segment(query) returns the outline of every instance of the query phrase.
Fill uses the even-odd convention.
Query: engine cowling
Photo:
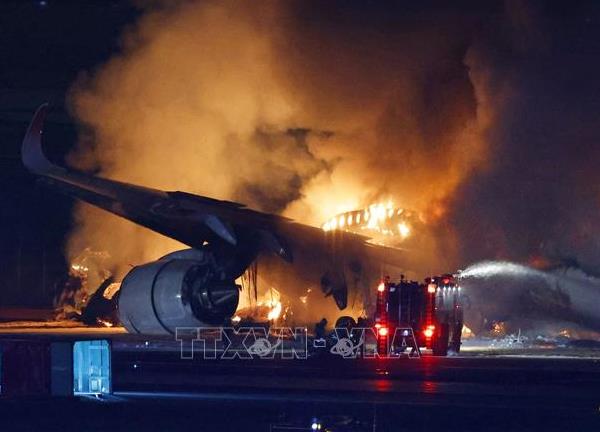
[[[234,280],[222,276],[208,260],[183,259],[169,255],[159,260],[133,268],[126,276],[121,286],[118,307],[120,321],[129,332],[148,334],[174,334],[177,327],[198,327],[210,325],[221,325],[235,313],[239,299],[239,289]]]

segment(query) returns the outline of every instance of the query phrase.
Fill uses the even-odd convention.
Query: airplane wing
[[[38,108],[27,130],[22,147],[22,159],[26,169],[41,177],[41,181],[67,194],[197,249],[208,247],[223,260],[226,273],[238,278],[259,255],[266,263],[274,282],[277,275],[281,275],[278,286],[288,285],[291,278],[319,284],[327,295],[332,295],[340,309],[346,308],[347,298],[347,281],[362,278],[367,274],[380,278],[381,266],[386,263],[397,264],[406,257],[402,250],[382,247],[368,243],[366,237],[343,231],[331,231],[326,233],[322,229],[298,223],[286,218],[253,210],[234,202],[214,199],[179,191],[164,191],[94,176],[55,165],[44,155],[42,144],[43,125],[49,105],[45,104]],[[269,260],[274,255],[282,259]]]
[[[301,224],[280,216],[260,212],[247,208],[243,204],[210,198],[179,191],[164,191],[135,185],[90,175],[58,166],[49,161],[43,152],[42,143],[43,126],[48,108],[48,104],[43,104],[37,110],[26,133],[22,147],[22,160],[28,170],[42,177],[42,181],[70,195],[157,232],[177,240],[193,248],[200,248],[207,242],[216,241],[235,246],[248,229],[261,232],[261,242],[263,247],[289,262],[292,262],[292,252],[285,237],[296,236],[325,238],[325,233],[319,228]],[[339,233],[346,241],[363,244],[368,238],[359,235],[348,233]],[[337,243],[341,242],[338,235]]]
[[[43,177],[44,182],[58,188],[68,194],[162,234],[168,236],[192,247],[201,247],[205,241],[218,240],[234,245],[238,242],[235,227],[247,225],[255,227],[269,229],[273,224],[289,221],[284,218],[255,211],[247,208],[241,204],[204,197],[178,191],[170,192],[153,189],[89,175],[57,166],[48,160],[44,154],[41,141],[48,105],[44,104],[38,108],[30,124],[22,145],[22,160],[28,170]],[[285,251],[278,251],[286,259]]]

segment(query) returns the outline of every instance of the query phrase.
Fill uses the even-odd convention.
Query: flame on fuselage
[[[367,235],[377,233],[378,235],[399,237],[404,239],[412,234],[411,222],[415,215],[411,212],[394,206],[392,202],[388,200],[388,204],[380,203],[373,204],[364,209],[345,212],[334,216],[322,225],[322,229],[326,232],[340,230],[360,233],[363,230]]]

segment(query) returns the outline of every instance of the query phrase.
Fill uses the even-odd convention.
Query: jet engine
[[[199,250],[191,249],[170,254],[156,261],[133,268],[124,279],[120,289],[118,304],[119,319],[130,333],[157,334],[174,334],[177,327],[199,327],[213,325],[222,325],[235,313],[239,299],[239,288],[233,278],[229,278],[220,271],[212,259],[212,255]]]

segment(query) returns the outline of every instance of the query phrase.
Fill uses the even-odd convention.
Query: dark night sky
[[[35,178],[26,173],[19,161],[19,146],[28,121],[36,106],[48,100],[54,108],[47,127],[47,144],[51,158],[61,159],[76,141],[77,132],[65,109],[66,92],[81,72],[93,71],[119,49],[119,38],[124,28],[135,21],[140,12],[128,1],[28,1],[0,2],[0,134],[2,145],[0,153],[0,182],[3,198],[0,215],[0,305],[46,306],[50,304],[54,288],[64,273],[63,242],[71,224],[72,200],[35,186]],[[572,192],[581,200],[598,200],[597,187],[581,188],[581,180],[598,178],[598,155],[597,132],[600,128],[600,11],[597,2],[535,2],[541,12],[542,30],[549,39],[542,50],[517,50],[500,39],[486,55],[493,57],[494,76],[517,75],[511,82],[523,92],[522,105],[513,108],[512,119],[504,113],[505,128],[493,139],[509,143],[535,141],[535,146],[497,145],[495,174],[473,179],[462,186],[463,203],[455,203],[455,224],[464,232],[472,232],[472,238],[465,238],[464,248],[479,243],[482,236],[491,235],[486,226],[477,226],[487,211],[472,211],[472,217],[465,216],[473,205],[487,209],[489,219],[514,225],[507,241],[515,245],[528,235],[536,243],[541,236],[531,235],[538,228],[519,224],[517,217],[525,208],[527,220],[544,218],[551,213],[555,220],[543,229],[567,230],[566,224],[578,223],[577,217],[554,217],[567,210],[562,207],[562,198]],[[484,8],[477,2],[452,5],[457,13],[472,16],[493,14],[502,8],[502,2],[488,2]],[[523,179],[519,184],[521,200],[536,203],[530,206],[514,198],[515,188],[500,175],[503,170]],[[347,2],[350,16],[370,7],[370,2]],[[555,170],[572,170],[582,168],[569,182],[562,182]],[[420,8],[427,15],[426,7],[415,1],[394,6],[394,14],[401,8]],[[585,224],[594,219],[596,206],[583,208]],[[584,248],[595,248],[596,243],[585,242],[588,231],[578,230]],[[379,3],[377,9],[385,22],[386,8]],[[524,250],[520,257],[525,257],[532,248],[522,241]],[[600,256],[595,249],[586,254],[592,257]],[[482,29],[490,41],[496,36]],[[538,196],[545,187],[552,192]],[[591,268],[600,262],[589,259]]]

